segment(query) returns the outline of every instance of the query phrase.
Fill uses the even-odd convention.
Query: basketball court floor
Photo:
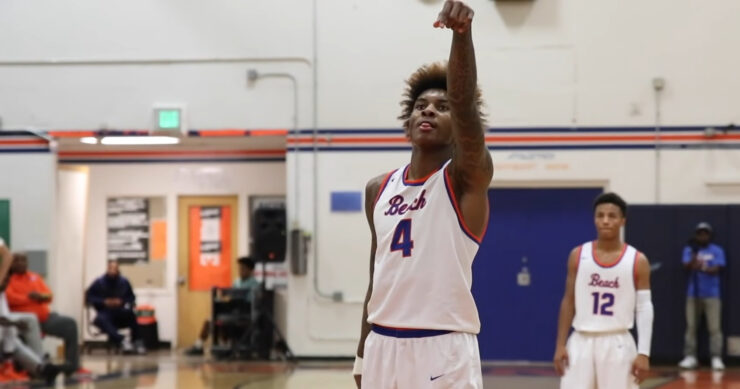
[[[199,357],[187,357],[166,353],[141,357],[128,357],[97,355],[85,358],[84,365],[96,374],[96,378],[83,381],[70,381],[63,383],[60,377],[57,383],[56,388],[99,388],[103,389],[158,388],[198,389],[202,388],[247,389],[345,389],[354,387],[350,361],[331,362],[305,361],[296,363],[268,362],[221,362]],[[514,365],[484,364],[484,387],[498,389],[557,389],[559,381],[551,367],[544,365]],[[650,379],[643,384],[641,388],[680,389],[720,388],[727,389],[740,389],[740,369],[730,369],[721,373],[704,370],[681,372],[673,368],[657,368]]]

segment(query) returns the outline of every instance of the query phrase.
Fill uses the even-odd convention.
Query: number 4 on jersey
[[[414,244],[413,240],[411,238],[411,219],[402,219],[398,224],[394,232],[391,244],[391,252],[402,250],[403,257],[410,257]]]

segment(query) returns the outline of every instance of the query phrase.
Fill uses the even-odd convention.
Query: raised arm
[[[449,171],[453,189],[459,201],[464,221],[476,235],[484,231],[487,221],[487,191],[493,175],[493,163],[485,142],[484,126],[479,108],[480,102],[480,93],[477,87],[477,73],[475,55],[471,27],[474,13],[472,9],[460,1],[447,0],[435,23],[436,27],[453,29],[453,35],[447,71],[447,96],[449,101],[455,147]]]
[[[569,357],[566,348],[566,343],[569,332],[571,328],[573,319],[575,315],[575,282],[577,271],[579,258],[580,248],[576,247],[571,252],[568,259],[566,284],[564,295],[561,302],[558,323],[558,328],[555,353],[553,358],[556,371],[559,375],[563,375],[569,363]]]
[[[371,329],[370,323],[367,320],[368,314],[367,305],[372,294],[375,256],[377,245],[376,233],[374,229],[373,214],[375,203],[377,197],[381,186],[386,176],[382,175],[374,178],[367,183],[365,193],[365,211],[371,234],[371,243],[369,273],[369,282],[363,306],[363,312],[361,326],[361,334],[356,356],[360,359],[355,364],[353,374],[358,388],[360,388],[362,367],[361,359],[364,355],[364,349],[365,341]]]

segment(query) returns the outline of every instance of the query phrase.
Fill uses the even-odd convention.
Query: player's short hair
[[[417,98],[424,92],[431,89],[436,89],[447,90],[447,62],[437,62],[430,64],[424,65],[417,69],[406,81],[407,86],[400,104],[402,107],[402,112],[398,119],[404,121],[404,127],[406,121],[409,119],[413,111]],[[482,100],[482,95],[480,89],[476,87],[475,95],[476,103],[481,120],[485,117],[481,114]]]
[[[238,258],[237,262],[241,265],[247,266],[246,267],[251,270],[254,270],[255,266],[255,262],[251,257],[247,256],[243,257]]]
[[[627,217],[627,204],[624,199],[617,194],[612,192],[604,193],[595,198],[593,206],[594,212],[599,205],[604,204],[613,204],[619,207],[623,217]]]

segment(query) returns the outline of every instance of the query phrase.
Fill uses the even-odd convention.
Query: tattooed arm
[[[473,15],[472,9],[460,1],[447,0],[435,23],[436,27],[449,28],[453,30],[453,36],[448,66],[447,83],[447,93],[452,117],[455,146],[452,162],[449,169],[451,183],[462,213],[463,219],[474,235],[480,236],[486,227],[488,211],[487,193],[493,174],[493,163],[485,142],[484,126],[478,107],[477,71],[471,30]]]

